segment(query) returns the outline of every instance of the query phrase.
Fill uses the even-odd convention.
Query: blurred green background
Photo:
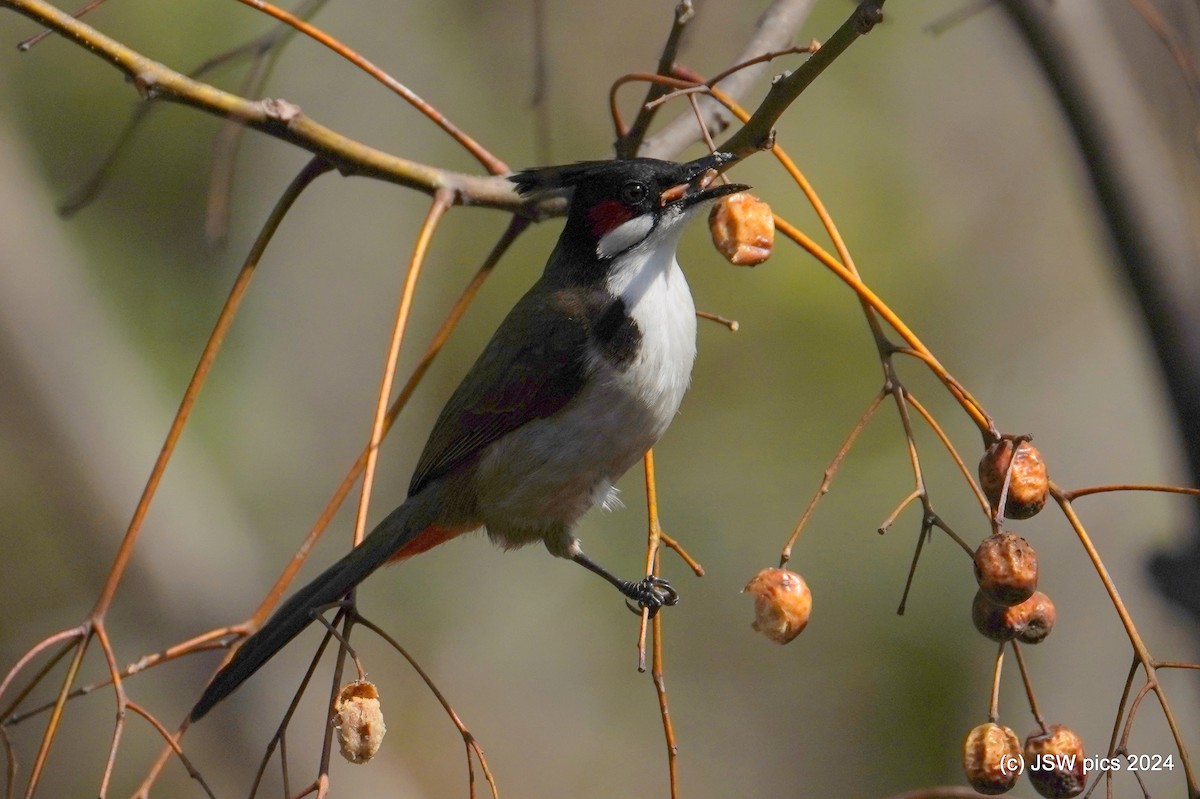
[[[967,558],[942,535],[926,547],[905,617],[895,615],[921,520],[912,507],[883,538],[874,530],[913,486],[903,436],[893,408],[882,410],[843,467],[791,561],[815,592],[814,619],[800,639],[781,649],[749,629],[753,603],[738,590],[777,554],[842,439],[880,385],[880,369],[855,297],[816,263],[786,245],[754,271],[729,267],[697,224],[680,252],[699,307],[740,321],[738,334],[704,322],[692,392],[656,454],[663,524],[708,570],[700,580],[669,554],[664,567],[684,598],[665,615],[666,672],[684,796],[880,796],[935,783],[961,783],[960,739],[986,715],[994,646],[974,633],[968,615],[974,584]],[[888,6],[888,20],[836,62],[783,118],[778,136],[826,200],[866,278],[1008,431],[1033,433],[1058,483],[1185,482],[1156,368],[1104,237],[1082,167],[1051,97],[1002,13],[992,9],[936,37],[924,30],[955,5],[917,0]],[[43,635],[80,622],[93,603],[203,342],[258,226],[307,155],[254,133],[239,154],[230,233],[220,246],[205,240],[203,217],[215,119],[178,107],[157,108],[97,201],[66,222],[53,209],[99,163],[138,98],[117,73],[81,49],[54,38],[21,55],[12,46],[37,28],[9,12],[0,24],[0,514],[0,659],[6,668]],[[304,194],[268,252],[168,474],[109,622],[123,663],[251,612],[365,441],[403,271],[428,198],[386,184],[328,176]],[[505,555],[475,535],[378,574],[359,592],[364,613],[387,628],[429,671],[482,744],[506,797],[667,795],[665,747],[651,679],[635,670],[636,623],[605,584],[535,547]],[[399,78],[516,168],[542,158],[530,95],[534,45],[530,2],[331,2],[315,21]],[[1059,626],[1027,659],[1044,714],[1081,732],[1091,753],[1105,749],[1131,653],[1115,614],[1071,530],[1054,509],[1013,527],[1036,545]],[[608,85],[623,72],[654,68],[673,2],[547,3],[549,159],[604,158],[613,138],[606,110]],[[335,795],[464,796],[462,742],[419,680],[395,654],[363,634],[354,640],[383,696],[389,733],[380,757],[366,768],[333,762]],[[292,100],[317,120],[389,152],[454,169],[474,170],[471,159],[417,114],[316,44],[298,39],[283,54],[265,95]],[[539,272],[559,227],[553,220],[525,235],[486,287],[383,449],[372,519],[398,503],[432,418],[502,315]],[[1186,515],[1181,499],[1124,494],[1081,501],[1080,511],[1153,652],[1164,659],[1195,659],[1193,632],[1150,591],[1143,564],[1150,548],[1171,542]],[[220,796],[241,795],[319,636],[312,631],[186,737],[188,752]],[[238,5],[185,0],[160,4],[109,2],[87,20],[145,54],[181,70],[269,28],[267,19]],[[506,221],[495,211],[456,209],[436,236],[402,361],[404,375]],[[94,795],[109,741],[113,697],[107,689],[70,705],[42,796]],[[579,531],[590,555],[624,575],[641,569],[644,541],[641,475],[624,480],[624,511],[589,514]],[[702,73],[723,69],[740,48],[764,4],[699,2],[682,60]],[[218,662],[215,653],[168,665],[130,681],[129,691],[173,728]],[[935,508],[971,543],[988,531],[964,483],[927,428],[918,433]],[[825,241],[799,193],[765,155],[736,170],[774,209]],[[903,374],[974,465],[980,441],[970,424],[916,363]],[[129,720],[115,776],[115,794],[135,787],[160,744],[141,719]],[[323,681],[288,738],[297,787],[309,778],[319,750]],[[1200,746],[1197,679],[1173,672],[1167,684],[1193,746]],[[1033,728],[1011,657],[1004,678],[1001,719],[1023,736]],[[1130,746],[1137,753],[1171,752],[1161,714],[1147,701]],[[310,576],[346,546],[353,512],[343,511],[311,560]],[[799,40],[827,37],[852,6],[821,2]],[[175,761],[161,778],[159,796],[202,796]],[[41,721],[10,729],[26,775]],[[1149,778],[1156,795],[1182,796],[1179,770]],[[1130,37],[1154,38],[1117,9],[1111,23]],[[212,80],[233,89],[242,73],[230,67]],[[627,116],[643,90],[622,92]],[[94,647],[87,674],[104,672]],[[1117,795],[1138,791],[1125,775]]]

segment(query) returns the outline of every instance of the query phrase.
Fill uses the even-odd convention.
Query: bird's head
[[[685,163],[679,163],[648,158],[581,162],[569,165],[525,170],[509,177],[523,196],[548,191],[568,190],[571,194],[567,222],[560,241],[579,255],[587,254],[603,263],[641,245],[654,246],[656,242],[675,241],[670,234],[685,220],[713,200],[749,188],[741,184],[715,184],[717,168],[734,160],[734,156],[719,152]]]

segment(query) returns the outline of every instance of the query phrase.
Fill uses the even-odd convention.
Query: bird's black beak
[[[729,153],[718,152],[680,165],[681,178],[680,182],[664,191],[660,198],[661,207],[675,206],[682,210],[697,204],[731,194],[747,190],[750,186],[743,184],[718,184],[714,183],[719,173],[719,168],[735,160],[735,156]]]

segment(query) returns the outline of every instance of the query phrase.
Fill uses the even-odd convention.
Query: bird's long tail
[[[198,720],[251,676],[313,621],[318,610],[339,601],[354,587],[387,561],[407,557],[430,548],[463,531],[443,529],[428,523],[417,508],[420,504],[415,496],[389,514],[359,545],[288,599],[258,631],[242,643],[231,659],[212,680],[192,710],[190,717],[193,722]]]

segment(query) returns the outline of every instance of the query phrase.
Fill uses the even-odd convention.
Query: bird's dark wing
[[[586,347],[589,335],[585,310],[559,293],[534,290],[524,296],[507,316],[441,412],[418,463],[409,488],[410,497],[431,481],[456,468],[493,442],[530,421],[554,414],[578,392],[586,376]],[[538,329],[528,328],[532,319],[538,319]]]

